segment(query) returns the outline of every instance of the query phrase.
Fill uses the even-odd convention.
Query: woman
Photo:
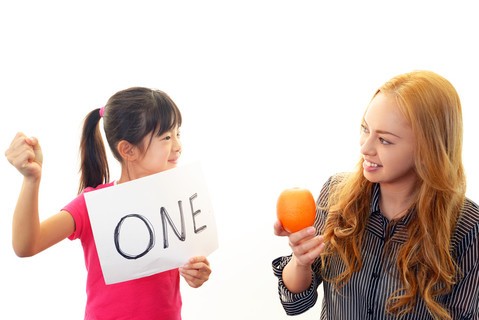
[[[377,90],[364,114],[360,139],[361,157],[355,172],[333,176],[325,184],[318,199],[315,225],[291,234],[284,230],[280,222],[275,222],[275,235],[288,236],[292,252],[290,256],[277,258],[273,262],[274,273],[278,277],[280,298],[287,315],[300,314],[314,305],[317,298],[317,288],[322,282],[324,291],[321,319],[477,319],[479,315],[479,206],[465,197],[466,184],[462,160],[462,114],[460,100],[455,89],[448,80],[431,71],[416,71],[394,77]]]

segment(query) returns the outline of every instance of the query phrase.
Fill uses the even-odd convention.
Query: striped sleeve
[[[458,266],[461,272],[459,280],[454,287],[446,302],[446,305],[454,319],[479,319],[479,208],[474,202],[467,200],[460,220],[457,225],[455,234],[453,238],[453,245]]]
[[[291,255],[287,256],[276,258],[272,263],[274,275],[278,278],[278,292],[281,303],[287,315],[297,315],[305,312],[314,306],[318,297],[317,289],[320,283],[320,277],[313,275],[312,283],[308,289],[300,293],[292,293],[284,284],[282,278],[282,273],[284,268],[291,259]]]

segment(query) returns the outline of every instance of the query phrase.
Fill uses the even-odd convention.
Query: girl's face
[[[374,183],[389,184],[414,183],[417,177],[414,168],[414,144],[415,138],[411,128],[402,114],[399,112],[396,100],[392,97],[386,94],[380,92],[373,99],[369,105],[363,120],[360,141],[360,151],[363,157],[363,173],[366,179]]]
[[[146,147],[144,154],[139,158],[135,165],[136,177],[138,178],[153,174],[176,167],[179,158],[181,154],[180,132],[178,127],[176,127],[171,130],[166,132],[160,136],[155,135],[151,138],[150,134],[144,138],[143,142]]]

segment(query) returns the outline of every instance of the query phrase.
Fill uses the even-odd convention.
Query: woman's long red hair
[[[451,237],[465,198],[465,176],[462,161],[462,134],[463,126],[460,100],[456,91],[449,81],[431,71],[416,71],[397,76],[384,84],[376,93],[382,92],[396,98],[400,111],[410,124],[416,137],[415,156],[415,165],[418,178],[418,190],[414,205],[416,214],[408,226],[408,237],[398,254],[397,265],[403,286],[389,298],[388,311],[401,316],[411,310],[418,296],[422,297],[431,314],[439,319],[451,319],[448,311],[437,301],[437,297],[450,291],[459,275],[451,251]],[[363,239],[371,205],[372,183],[364,178],[360,159],[356,170],[333,189],[330,195],[329,212],[324,231],[325,242],[329,244],[323,252],[323,267],[327,266],[328,256],[335,256],[340,258],[344,264],[343,272],[327,280],[335,284],[338,290],[351,278],[352,273],[360,270],[362,265],[361,255]]]

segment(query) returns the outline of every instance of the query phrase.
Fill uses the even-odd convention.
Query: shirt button
[[[373,279],[374,278],[378,278],[379,277],[379,273],[375,272],[372,274]]]
[[[368,314],[371,315],[372,315],[373,311],[372,308],[368,308],[367,311]]]

